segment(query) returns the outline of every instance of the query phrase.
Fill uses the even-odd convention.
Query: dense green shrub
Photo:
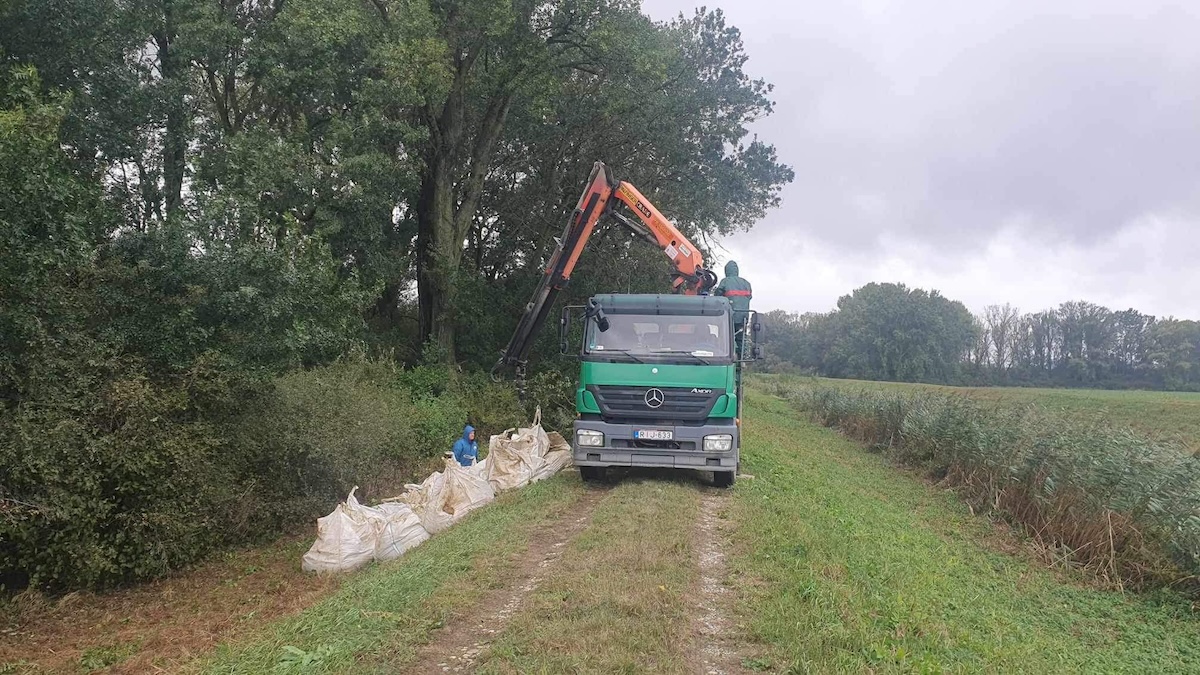
[[[287,374],[267,381],[223,371],[214,355],[171,384],[155,384],[135,359],[112,360],[94,377],[71,380],[96,382],[94,389],[71,392],[68,405],[23,405],[0,416],[0,577],[10,587],[28,584],[54,589],[107,586],[124,581],[150,578],[200,559],[218,547],[261,539],[325,513],[356,484],[362,496],[385,497],[400,491],[404,482],[423,477],[432,460],[448,450],[468,421],[480,428],[482,438],[528,420],[510,386],[492,384],[483,376],[459,376],[401,369],[392,363],[357,360]],[[415,382],[441,377],[440,394],[411,388]]]
[[[0,574],[7,585],[102,586],[123,578],[148,578],[200,557],[220,541],[221,515],[237,498],[235,468],[222,459],[228,453],[220,425],[197,419],[190,388],[209,389],[209,385],[190,378],[168,387],[153,382],[138,359],[110,358],[89,369],[74,370],[68,385],[34,402],[25,402],[0,414]]]
[[[922,468],[958,488],[977,509],[993,510],[1021,524],[1037,539],[1106,577],[1133,586],[1166,584],[1200,574],[1200,459],[1179,446],[1145,437],[1127,428],[1102,425],[1050,413],[1037,407],[988,406],[958,395],[927,393],[909,394],[815,386],[788,387],[774,383],[774,391],[787,395],[826,426],[836,427],[901,462]]]

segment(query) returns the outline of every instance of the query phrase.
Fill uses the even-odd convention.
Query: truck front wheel
[[[604,467],[588,466],[580,466],[579,469],[582,480],[588,482],[597,482],[601,481],[605,478],[606,468]]]
[[[727,471],[723,472],[713,471],[714,480],[713,482],[716,487],[726,488],[732,487],[735,481],[736,471]]]

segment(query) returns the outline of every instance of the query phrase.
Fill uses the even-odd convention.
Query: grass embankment
[[[1200,447],[1200,393],[1124,390],[1007,387],[957,387],[923,384],[777,376],[770,376],[774,380],[794,383],[805,382],[848,389],[864,389],[910,393],[925,391],[937,393],[959,394],[980,402],[1019,406],[1036,405],[1080,421],[1096,421],[1125,425],[1156,437],[1180,441],[1194,448]]]
[[[744,461],[754,479],[738,482],[733,515],[739,523],[729,569],[738,570],[739,613],[755,637],[769,645],[771,665],[795,672],[1195,672],[1200,664],[1200,624],[1186,602],[1170,594],[1133,595],[1089,588],[1063,572],[1051,571],[1023,553],[1017,536],[974,515],[955,496],[893,469],[884,458],[835,433],[804,420],[791,404],[753,389],[745,432]]]
[[[563,517],[584,491],[577,474],[565,474],[498,497],[496,502],[466,517],[463,521],[396,560],[377,564],[347,580],[338,592],[296,616],[273,625],[262,636],[250,642],[223,646],[213,657],[189,670],[210,673],[316,672],[394,672],[415,659],[418,647],[454,612],[473,605],[492,588],[506,584],[517,554],[525,548],[531,531],[540,524]]]
[[[226,551],[193,569],[129,588],[100,593],[76,592],[57,599],[30,593],[20,595],[10,606],[0,601],[0,675],[96,672],[128,673],[169,672],[205,653],[220,640],[244,635],[282,617],[291,615],[334,592],[348,576],[316,576],[302,572],[299,561],[312,543],[311,532],[282,538],[268,545]]]
[[[692,534],[699,507],[699,493],[687,474],[670,479],[629,477],[620,483],[594,513],[591,526],[573,541],[550,577],[524,602],[523,610],[513,617],[475,673],[600,673],[633,672],[678,673],[695,672],[695,665],[688,663],[693,647],[685,638],[689,621],[685,596],[694,583],[695,571]]]

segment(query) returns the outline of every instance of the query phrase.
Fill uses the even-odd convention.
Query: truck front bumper
[[[701,426],[678,426],[619,424],[579,420],[574,423],[571,441],[574,464],[581,466],[632,466],[726,471],[736,470],[739,459],[740,440],[738,427],[733,424],[724,425],[708,424]],[[729,451],[704,451],[704,436],[730,434],[734,440]],[[634,436],[638,429],[672,430],[673,438],[670,443],[637,440]],[[604,433],[603,445],[597,446],[580,445],[578,432],[584,429]]]

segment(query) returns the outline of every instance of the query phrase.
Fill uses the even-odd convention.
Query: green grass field
[[[1200,393],[1185,392],[1133,391],[1082,389],[1002,387],[952,387],[936,385],[781,376],[756,376],[764,380],[775,379],[806,381],[844,388],[868,388],[900,391],[927,390],[961,394],[979,401],[1008,405],[1023,405],[1034,404],[1080,419],[1094,419],[1127,426],[1155,436],[1180,441],[1193,448],[1200,444]]]

